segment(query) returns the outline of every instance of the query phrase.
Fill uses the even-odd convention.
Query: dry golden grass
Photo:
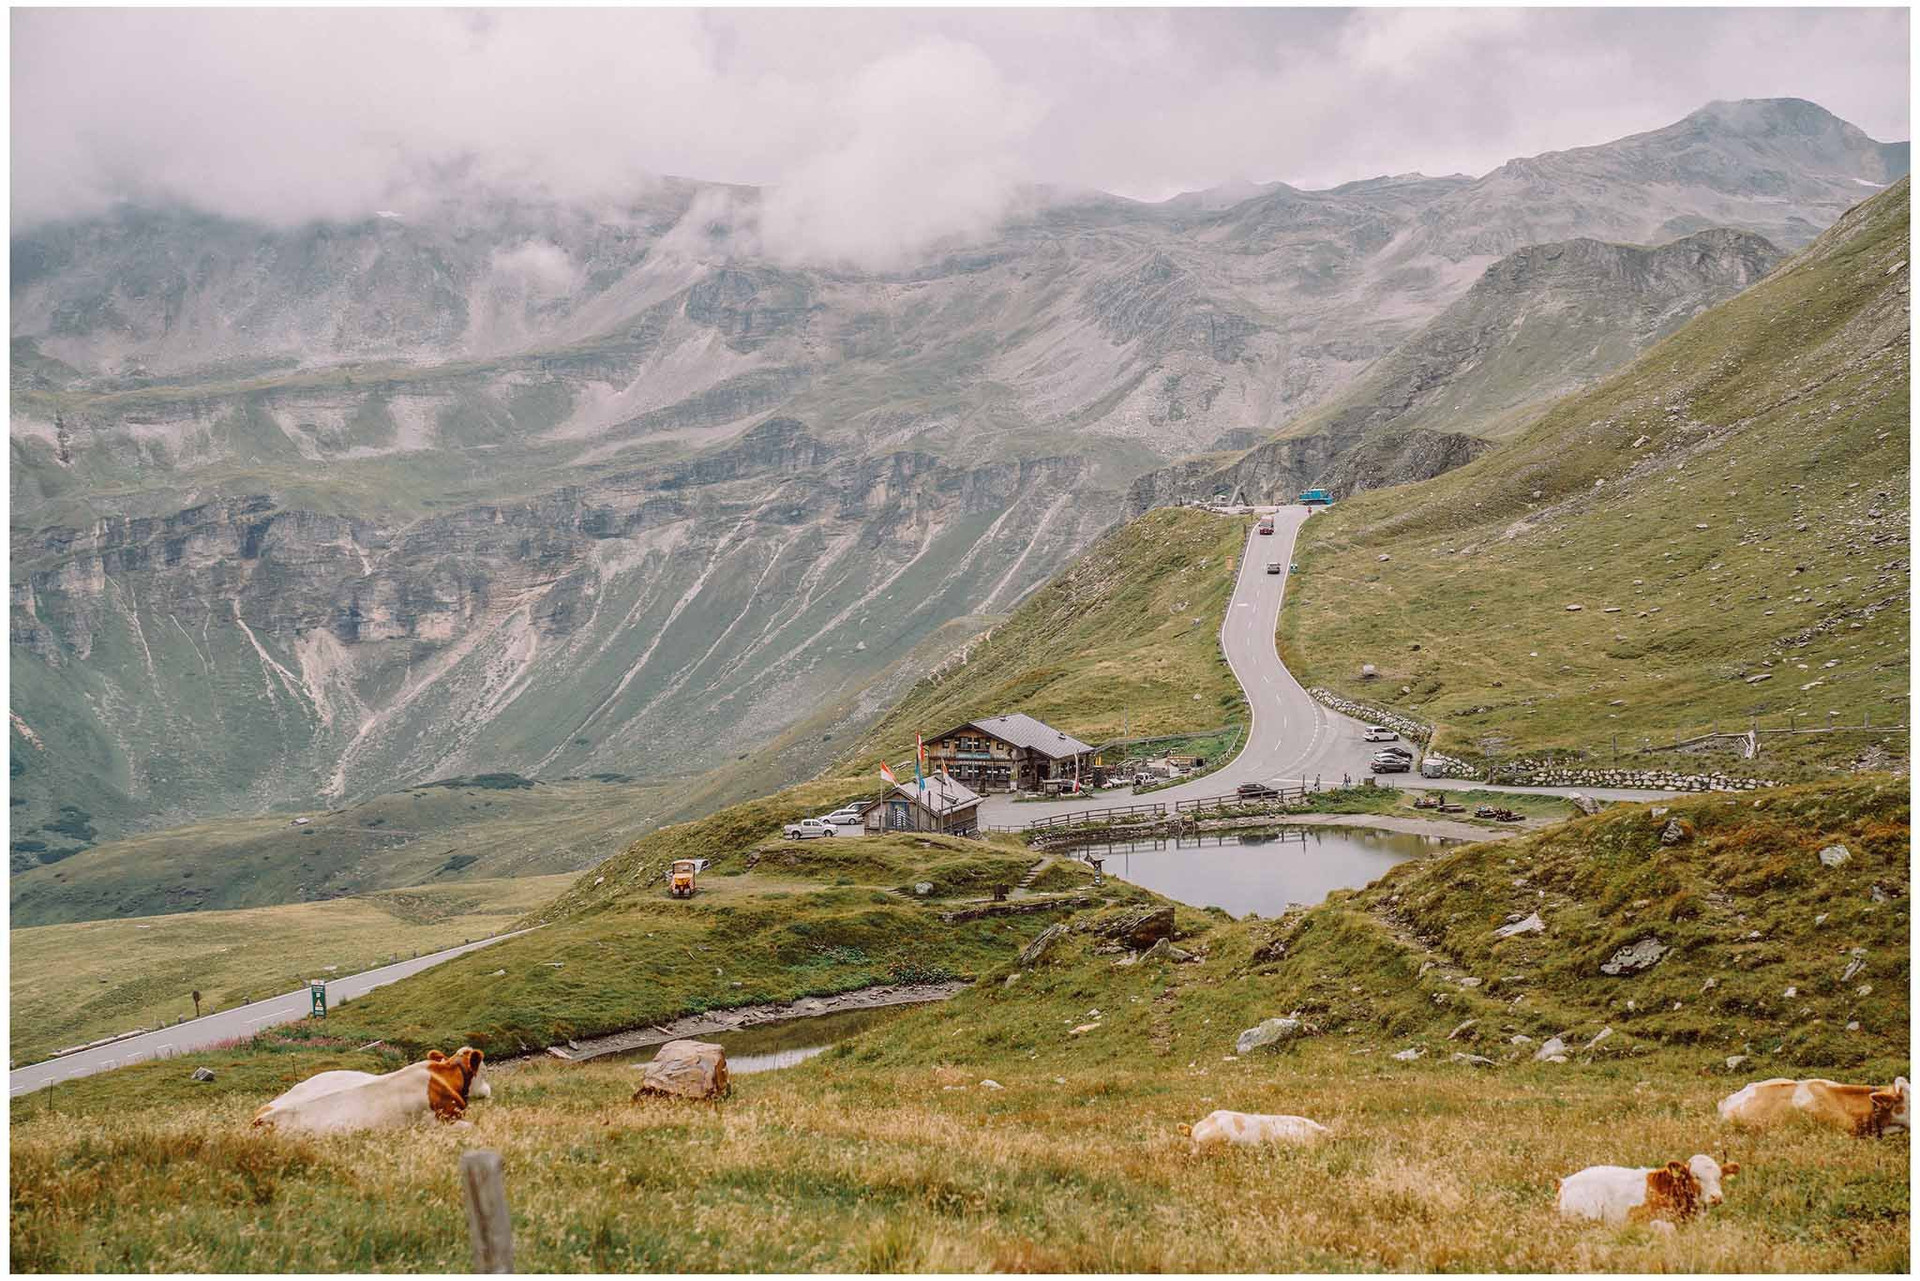
[[[632,1067],[534,1063],[498,1074],[492,1101],[475,1105],[472,1126],[305,1140],[249,1131],[250,1102],[239,1098],[132,1117],[15,1113],[13,1262],[16,1269],[461,1269],[466,1247],[455,1163],[467,1145],[503,1153],[522,1270],[1606,1270],[1899,1271],[1907,1258],[1907,1138],[1865,1142],[1804,1126],[1755,1135],[1727,1130],[1712,1111],[1726,1085],[1658,1061],[1500,1070],[1398,1064],[1329,1043],[1302,1057],[1084,1070],[1057,1061],[876,1068],[839,1053],[784,1072],[740,1079],[727,1104],[631,1103]],[[1674,1234],[1563,1223],[1552,1212],[1553,1178],[1595,1162],[1646,1163],[1727,1146],[1743,1165],[1725,1204]],[[1218,1106],[1312,1114],[1336,1133],[1317,1149],[1190,1153],[1176,1126]],[[989,1072],[1007,1088],[980,1089]]]

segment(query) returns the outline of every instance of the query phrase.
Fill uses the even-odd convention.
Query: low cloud
[[[545,300],[569,294],[579,285],[581,273],[565,250],[548,242],[530,239],[510,249],[494,251],[490,267],[495,280],[507,289],[535,300]]]
[[[721,198],[728,247],[751,244],[782,260],[895,266],[944,243],[986,235],[1031,183],[1154,199],[1239,178],[1321,186],[1389,171],[1482,172],[1513,156],[1591,143],[1663,125],[1716,97],[1808,97],[1886,141],[1908,136],[1908,13],[1903,10],[701,10],[38,9],[12,12],[12,212],[16,226],[100,212],[118,201],[176,204],[279,224],[423,210],[453,193],[507,193],[611,213],[638,202],[667,174],[760,188]]]
[[[916,252],[944,240],[979,238],[992,230],[1028,174],[1022,163],[1026,139],[1043,114],[1040,96],[1005,81],[977,46],[936,41],[882,58],[864,69],[832,104],[840,135],[765,195],[760,223],[763,250],[776,259],[888,267],[904,265]]]

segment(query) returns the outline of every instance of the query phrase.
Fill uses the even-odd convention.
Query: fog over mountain
[[[637,200],[664,174],[770,189],[759,252],[786,261],[893,266],[940,238],[986,235],[1032,184],[1153,201],[1225,184],[1279,181],[1310,189],[1391,172],[1483,174],[1510,159],[1660,127],[1708,100],[1794,95],[1817,101],[1880,139],[1907,136],[1908,16],[1904,10],[1631,10],[479,11],[339,10],[18,10],[12,18],[13,210],[17,222],[97,212],[116,199],[168,203],[281,224],[423,211],[455,192],[545,197],[606,212]]]
[[[1835,11],[1624,15],[1502,13],[541,14],[412,12],[15,14],[10,610],[16,858],[51,862],[93,836],[220,814],[334,803],[457,772],[678,777],[722,767],[807,774],[925,662],[1038,585],[1138,502],[1182,497],[1226,468],[1276,490],[1322,478],[1350,490],[1436,473],[1519,428],[1533,404],[1604,375],[1690,315],[1742,288],[1908,167],[1904,128],[1863,129],[1804,97],[1731,98],[1642,118],[1677,90],[1646,78],[1679,56],[1641,26],[1684,37],[1708,84],[1713,52],[1771,38],[1857,51],[1840,99],[1905,122],[1905,15]],[[1785,56],[1738,59],[1751,81]],[[1518,138],[1558,147],[1509,160]]]

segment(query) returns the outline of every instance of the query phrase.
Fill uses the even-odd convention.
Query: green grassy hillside
[[[500,1054],[662,1022],[686,1012],[790,1000],[890,982],[927,982],[980,974],[1047,924],[1045,914],[947,924],[938,918],[959,899],[987,897],[995,884],[1013,886],[1038,857],[1017,841],[901,836],[790,843],[779,838],[775,806],[737,807],[702,823],[669,829],[606,863],[522,923],[547,923],[534,933],[501,942],[360,998],[331,1015],[324,1031],[331,1038],[381,1039],[419,1051],[450,1038]],[[673,857],[714,857],[691,901],[668,898],[663,879]],[[924,898],[911,891],[922,880],[935,887]],[[1083,884],[1091,872],[1078,867],[1073,878]]]
[[[454,779],[379,796],[341,811],[308,813],[309,822],[296,827],[290,814],[204,823],[111,841],[14,876],[10,882],[11,920],[17,926],[315,901],[407,885],[437,886],[486,879],[577,871],[624,847],[674,799],[666,786],[625,783],[616,777],[537,783],[509,773]]]
[[[915,732],[940,733],[970,718],[1022,711],[1093,744],[1120,737],[1174,733],[1246,720],[1245,701],[1219,649],[1217,637],[1245,540],[1246,522],[1191,509],[1158,509],[1115,529],[1029,598],[1010,618],[967,647],[965,663],[916,683],[865,737],[852,765],[857,769],[910,754]]]
[[[193,991],[202,993],[202,1013],[296,989],[309,978],[347,975],[420,952],[430,952],[498,931],[563,890],[573,877],[553,875],[426,885],[322,902],[10,929],[10,1054],[15,1062],[35,1062],[57,1048],[140,1027],[152,1028],[194,1014]]]
[[[455,1162],[467,1144],[502,1151],[515,1218],[516,1263],[527,1270],[1901,1270],[1911,1237],[1907,1136],[1872,1142],[1798,1125],[1756,1134],[1722,1125],[1713,1102],[1746,1079],[1812,1073],[1879,1082],[1909,1070],[1906,1023],[1909,810],[1903,785],[1884,777],[1749,796],[1688,799],[1655,821],[1646,807],[1621,807],[1512,842],[1464,847],[1404,866],[1375,886],[1282,921],[1236,922],[1181,908],[1177,928],[1199,963],[1120,965],[1094,932],[1076,927],[1025,974],[1015,964],[1020,929],[984,930],[954,949],[980,980],[952,1002],[905,1014],[795,1069],[738,1079],[724,1107],[632,1103],[633,1067],[539,1061],[495,1073],[495,1097],[471,1111],[475,1126],[311,1140],[246,1132],[258,1103],[320,1067],[387,1062],[346,1048],[426,1011],[421,979],[354,1003],[326,1028],[210,1056],[214,1085],[188,1082],[192,1060],[140,1066],[12,1103],[12,1262],[17,1269],[443,1269],[467,1259]],[[628,967],[693,1009],[771,973],[826,981],[844,961],[819,959],[860,916],[896,911],[878,900],[896,862],[948,863],[962,852],[784,846],[690,905],[604,887],[637,933],[623,942]],[[1651,1164],[1698,1151],[1726,1154],[1743,1165],[1725,1203],[1672,1235],[1565,1223],[1552,1213],[1553,1179],[1592,1163]],[[1217,1107],[1311,1115],[1335,1131],[1320,1148],[1189,1155],[1177,1127]],[[526,1002],[540,960],[516,940],[485,954],[506,976],[473,973],[432,995],[448,1016],[406,1030],[436,1044],[461,1040],[484,984],[519,985],[498,1010]],[[1673,950],[1645,974],[1606,978],[1596,968],[1618,942],[1656,932]],[[1234,1054],[1239,1030],[1296,1010],[1312,1033],[1285,1050]],[[1489,945],[1487,933],[1516,909],[1541,911],[1548,933]],[[1538,1063],[1514,1035],[1570,1041],[1569,1063]],[[563,984],[589,946],[577,937],[539,983]],[[1692,828],[1685,844],[1662,846],[1658,833],[1675,817]],[[1838,841],[1850,858],[1826,868],[1816,851]],[[920,930],[921,947],[947,947],[948,936]],[[892,946],[916,935],[889,921]],[[1865,967],[1839,980],[1858,947]]]
[[[1696,319],[1599,387],[1559,402],[1519,439],[1456,471],[1418,485],[1363,494],[1308,522],[1281,626],[1282,653],[1300,678],[1434,722],[1439,747],[1472,755],[1489,739],[1498,755],[1561,747],[1608,758],[1616,734],[1622,751],[1721,728],[1818,724],[1905,723],[1909,670],[1909,185],[1905,180],[1863,204],[1770,278]],[[1772,778],[1847,765],[1873,747],[1875,736],[1769,742],[1748,771]],[[1897,759],[1907,752],[1903,735],[1881,745]]]

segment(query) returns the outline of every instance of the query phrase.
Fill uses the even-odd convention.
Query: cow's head
[[[1701,1202],[1706,1205],[1718,1205],[1724,1201],[1723,1183],[1739,1172],[1739,1163],[1730,1161],[1721,1164],[1706,1154],[1696,1154],[1689,1160],[1687,1168],[1698,1186]]]
[[[1685,1220],[1696,1212],[1703,1200],[1701,1179],[1694,1173],[1694,1167],[1677,1161],[1669,1161],[1664,1167],[1648,1170],[1644,1213],[1649,1219]],[[1718,1191],[1717,1166],[1712,1166],[1716,1172],[1715,1183],[1716,1196]],[[1706,1160],[1711,1167],[1711,1158],[1695,1157],[1694,1161]]]
[[[490,1097],[490,1090],[483,1082],[475,1083],[484,1059],[484,1052],[472,1047],[463,1047],[450,1056],[437,1050],[429,1051],[427,1062],[429,1077],[429,1104],[435,1114],[446,1120],[458,1119],[463,1113],[470,1097]]]
[[[1876,1134],[1892,1129],[1910,1130],[1910,1085],[1905,1077],[1897,1077],[1893,1085],[1885,1090],[1876,1090],[1869,1097],[1872,1113],[1867,1129]]]

